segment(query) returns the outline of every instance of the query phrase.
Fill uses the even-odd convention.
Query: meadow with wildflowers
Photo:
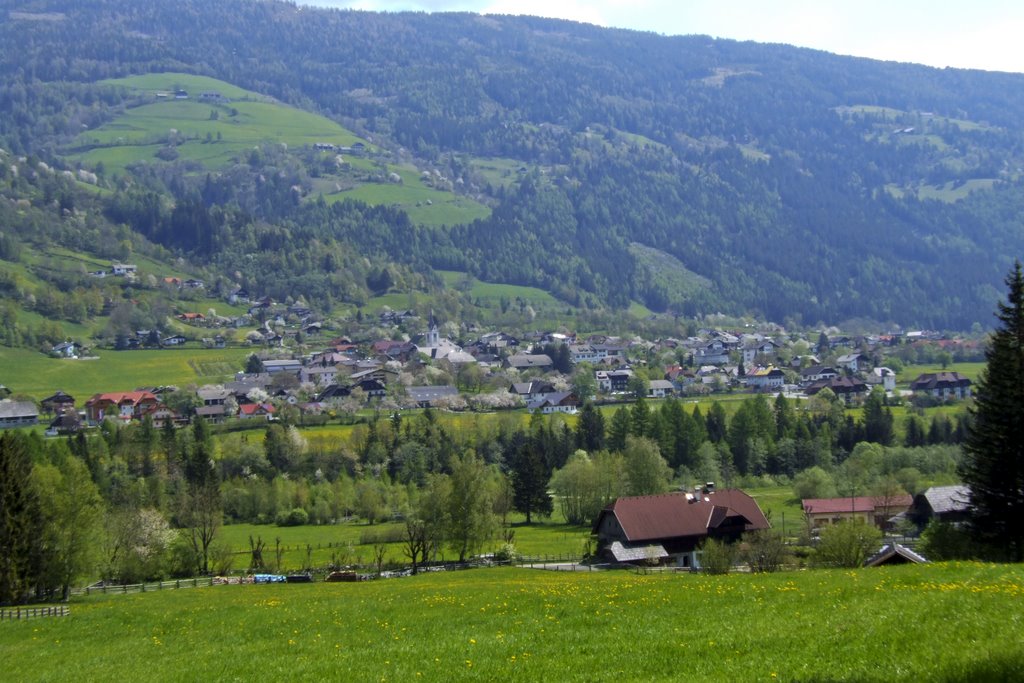
[[[522,569],[484,569],[351,584],[236,585],[120,596],[94,596],[72,602],[70,617],[2,623],[0,637],[7,681],[107,680],[160,681],[344,680],[348,681],[477,680],[648,681],[693,678],[718,681],[829,680],[1012,680],[1024,663],[1024,566],[959,563],[848,571],[828,570],[759,575],[638,574],[633,572],[567,573]]]

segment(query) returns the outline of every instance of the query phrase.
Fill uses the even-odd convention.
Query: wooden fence
[[[65,605],[56,606],[23,608],[18,608],[0,609],[0,621],[11,620],[16,620],[51,617],[60,617],[67,616],[71,613],[69,607]]]
[[[148,583],[117,585],[101,585],[84,587],[70,590],[72,595],[113,594],[145,593],[145,592],[209,586],[213,584],[213,577],[198,577],[200,578],[183,579]]]

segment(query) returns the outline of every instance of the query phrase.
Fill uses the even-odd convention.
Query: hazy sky
[[[971,2],[934,0],[881,1],[791,0],[297,0],[300,4],[381,11],[467,11],[498,14],[525,14],[575,20],[606,26],[652,31],[668,35],[705,34],[717,37],[796,45],[842,54],[936,66],[1024,72],[1024,3],[1019,0],[975,0]]]

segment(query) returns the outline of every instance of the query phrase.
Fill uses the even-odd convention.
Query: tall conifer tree
[[[1024,561],[1024,276],[1018,260],[1006,281],[1009,290],[1007,302],[999,302],[997,317],[1000,324],[991,337],[986,356],[987,366],[981,374],[976,389],[975,405],[972,410],[973,423],[964,446],[964,457],[960,470],[963,481],[970,489],[971,525],[978,539],[986,542],[996,554],[1005,553],[1009,560]]]

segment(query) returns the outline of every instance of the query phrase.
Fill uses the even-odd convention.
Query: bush
[[[862,567],[866,559],[881,548],[882,531],[860,519],[844,521],[824,527],[821,531],[820,539],[816,555],[818,563],[823,565],[849,568]]]
[[[783,540],[780,534],[770,530],[764,529],[743,535],[746,548],[742,556],[752,571],[757,573],[778,571],[784,562],[788,553]]]
[[[707,539],[702,546],[701,551],[700,563],[703,571],[710,574],[727,574],[734,564],[736,555],[735,548],[730,544],[712,539]]]
[[[309,519],[308,514],[303,508],[295,508],[290,511],[278,513],[276,517],[276,522],[277,526],[287,527],[292,526],[299,526],[307,524]]]
[[[820,467],[814,466],[803,471],[796,475],[793,481],[793,489],[795,497],[802,499],[829,498],[835,496],[836,490],[832,476]]]
[[[918,550],[924,557],[931,561],[942,561],[964,559],[969,559],[977,556],[977,549],[969,533],[963,528],[950,523],[937,520],[932,520],[921,535]]]

